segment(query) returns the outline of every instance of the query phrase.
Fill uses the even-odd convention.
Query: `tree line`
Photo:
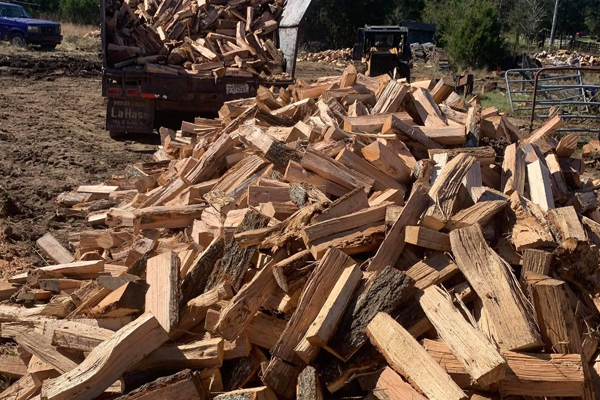
[[[437,24],[436,42],[446,50],[453,61],[458,65],[480,67],[493,65],[499,58],[515,50],[518,43],[533,47],[542,44],[545,38],[549,38],[552,25],[556,0],[313,0],[306,17],[306,25],[303,35],[304,42],[320,42],[329,47],[351,47],[357,39],[357,29],[365,25],[395,25],[405,20],[427,22]],[[600,39],[600,0],[558,0],[557,25],[557,37],[561,34],[574,37],[578,34]]]
[[[405,20],[429,22],[437,25],[436,41],[438,45],[444,47],[456,65],[480,67],[494,64],[499,57],[515,51],[518,44],[524,42],[529,46],[536,46],[550,35],[556,0],[313,0],[306,15],[302,38],[305,43],[316,42],[329,48],[351,47],[357,39],[357,29],[365,25],[395,25]],[[558,0],[557,33],[575,37],[578,33],[600,39],[600,0]],[[37,7],[25,6],[35,16],[52,16],[63,21],[85,24],[100,24],[99,0],[23,0],[29,3],[36,3]]]

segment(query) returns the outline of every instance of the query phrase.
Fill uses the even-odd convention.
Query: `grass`
[[[481,101],[482,105],[482,109],[494,106],[501,112],[506,113],[511,113],[511,108],[509,98],[507,94],[502,92],[495,92],[491,93],[479,94]]]
[[[89,35],[85,36],[91,32],[98,31],[98,27],[91,25],[79,25],[68,22],[64,23],[61,23],[61,27],[63,36],[63,43],[59,46],[67,50],[74,50],[94,52],[100,50],[100,38]]]

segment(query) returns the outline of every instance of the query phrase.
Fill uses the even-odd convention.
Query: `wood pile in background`
[[[146,72],[173,75],[187,74],[220,77],[226,76],[251,78],[255,76],[270,77],[283,76],[285,65],[283,54],[276,46],[277,22],[283,11],[283,0],[254,0],[250,1],[224,0],[211,1],[173,0],[129,0],[125,1],[107,0],[106,4],[107,60],[110,67],[141,70]]]
[[[263,87],[256,98],[225,103],[217,120],[197,118],[194,123],[184,122],[179,132],[161,128],[162,145],[151,162],[136,164],[101,185],[81,187],[58,198],[63,213],[86,216],[91,228],[70,235],[71,252],[47,234],[37,244],[54,264],[14,276],[2,285],[2,297],[16,304],[0,304],[0,336],[17,342],[19,356],[0,357],[0,372],[16,378],[0,399],[153,399],[308,399],[365,397],[381,399],[461,399],[566,397],[595,398],[598,385],[599,268],[600,222],[597,200],[598,182],[582,179],[584,162],[574,157],[573,139],[554,140],[553,135],[563,122],[556,116],[526,138],[495,110],[482,110],[477,97],[457,108],[448,81],[412,86],[385,77],[367,78],[349,66],[341,77],[324,77],[313,85],[302,82],[276,93]],[[485,137],[511,143],[501,151],[480,145]]]

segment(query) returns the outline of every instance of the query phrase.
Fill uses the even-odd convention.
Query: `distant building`
[[[427,23],[406,21],[402,21],[400,26],[405,27],[409,29],[408,36],[408,45],[415,43],[433,43],[435,38],[436,29],[436,25]]]

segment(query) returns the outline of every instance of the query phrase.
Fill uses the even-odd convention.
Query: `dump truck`
[[[108,60],[107,19],[105,14],[107,0],[101,0],[102,19],[101,30],[103,63],[102,76],[102,95],[105,99],[106,107],[106,129],[114,139],[128,133],[150,133],[161,126],[177,128],[183,120],[191,121],[198,116],[214,117],[224,102],[256,96],[259,86],[282,87],[295,83],[296,60],[298,49],[298,34],[299,26],[311,0],[288,0],[278,23],[275,40],[285,59],[285,70],[290,78],[267,79],[257,75],[250,77],[218,77],[185,75],[175,76],[171,74],[150,73],[134,68],[118,68]]]

